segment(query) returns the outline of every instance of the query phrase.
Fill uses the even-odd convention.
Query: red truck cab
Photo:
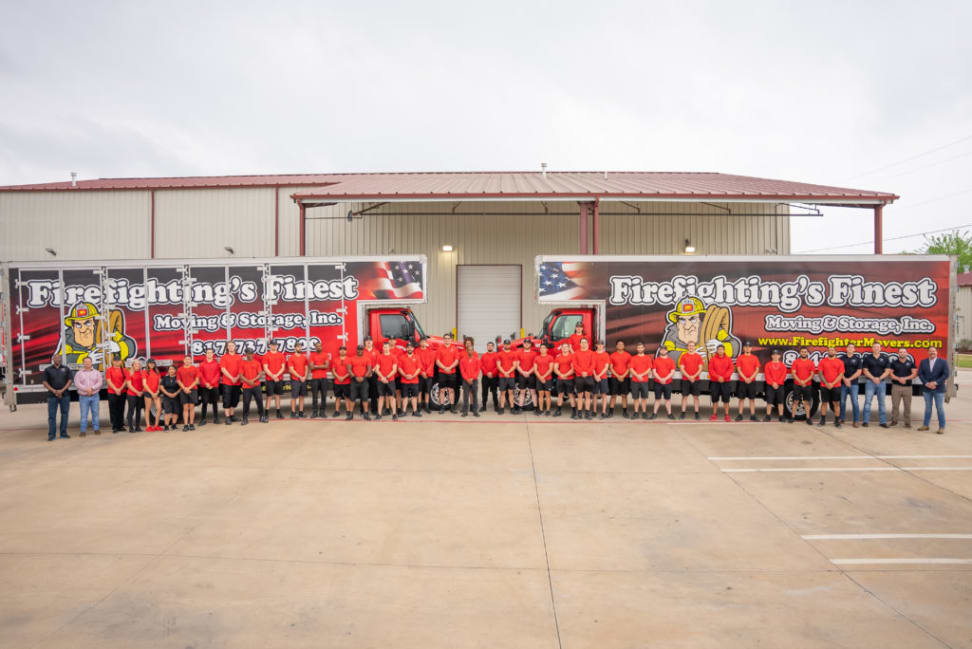
[[[410,340],[417,348],[423,337],[427,339],[431,348],[435,349],[444,344],[444,338],[437,336],[428,336],[410,308],[404,307],[384,307],[369,309],[367,321],[368,333],[372,338],[379,350],[385,341],[390,341],[393,347],[403,349]],[[461,349],[463,344],[454,340],[453,345]]]
[[[591,342],[591,348],[597,343],[596,313],[593,307],[554,308],[543,321],[539,334],[527,336],[532,339],[533,345],[539,345],[541,342],[552,348],[573,335],[577,324],[582,324],[584,334]],[[515,348],[521,347],[524,339],[518,339],[511,345]]]

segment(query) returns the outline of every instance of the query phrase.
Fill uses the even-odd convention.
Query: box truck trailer
[[[163,367],[188,355],[199,356],[210,346],[220,355],[233,340],[241,352],[265,353],[269,339],[278,340],[282,351],[291,352],[299,340],[309,352],[317,341],[334,356],[341,345],[351,350],[370,335],[378,347],[387,339],[397,347],[426,338],[433,349],[444,343],[442,338],[427,336],[410,307],[427,301],[425,256],[385,257],[218,259],[87,262],[14,262],[1,264],[6,374],[5,400],[12,410],[20,399],[43,396],[42,373],[57,354],[67,366],[77,369],[88,356],[101,371],[115,354],[124,360],[153,357]],[[437,403],[436,389],[431,398]]]
[[[537,256],[535,262],[538,302],[551,308],[534,340],[557,346],[574,334],[578,324],[592,343],[604,341],[609,352],[620,339],[630,347],[641,340],[652,355],[663,346],[675,360],[693,341],[705,360],[721,346],[732,358],[740,354],[743,343],[749,341],[763,365],[777,348],[788,366],[804,346],[817,362],[832,344],[842,356],[849,342],[855,345],[859,354],[871,353],[873,342],[881,343],[883,354],[895,354],[903,346],[917,364],[934,346],[953,368],[946,398],[955,395],[954,369],[955,261],[947,256],[895,256],[775,256],[771,257]],[[792,385],[787,382],[786,412],[802,418],[804,411],[792,412]],[[818,407],[816,396],[810,414]]]

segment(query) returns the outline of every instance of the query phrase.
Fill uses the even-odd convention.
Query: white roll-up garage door
[[[521,323],[521,267],[517,265],[458,265],[457,303],[458,307],[458,337],[471,336],[475,339],[477,351],[485,351],[486,342],[499,336],[504,338],[519,334]]]

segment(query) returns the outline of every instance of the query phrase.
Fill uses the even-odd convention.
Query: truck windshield
[[[380,319],[381,337],[388,339],[400,339],[404,340],[409,338],[409,325],[404,315],[400,314],[381,314]]]
[[[414,317],[413,313],[411,320],[412,324],[420,339],[428,337],[427,336],[416,317]]]
[[[550,334],[551,340],[559,340],[568,338],[574,333],[575,325],[582,324],[582,316],[579,314],[565,314],[560,316],[554,321]]]

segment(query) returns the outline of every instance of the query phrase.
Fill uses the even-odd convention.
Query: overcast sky
[[[661,170],[716,171],[889,191],[903,197],[885,211],[886,238],[972,223],[972,38],[972,2],[488,2],[305,2],[270,3],[0,2],[0,184],[67,180],[72,170],[83,178],[244,173],[536,169],[543,160],[554,170]],[[796,252],[871,240],[871,211],[830,209],[824,218],[794,220],[792,250]],[[921,247],[920,237],[886,242],[886,252]],[[869,251],[871,243],[835,252]]]

